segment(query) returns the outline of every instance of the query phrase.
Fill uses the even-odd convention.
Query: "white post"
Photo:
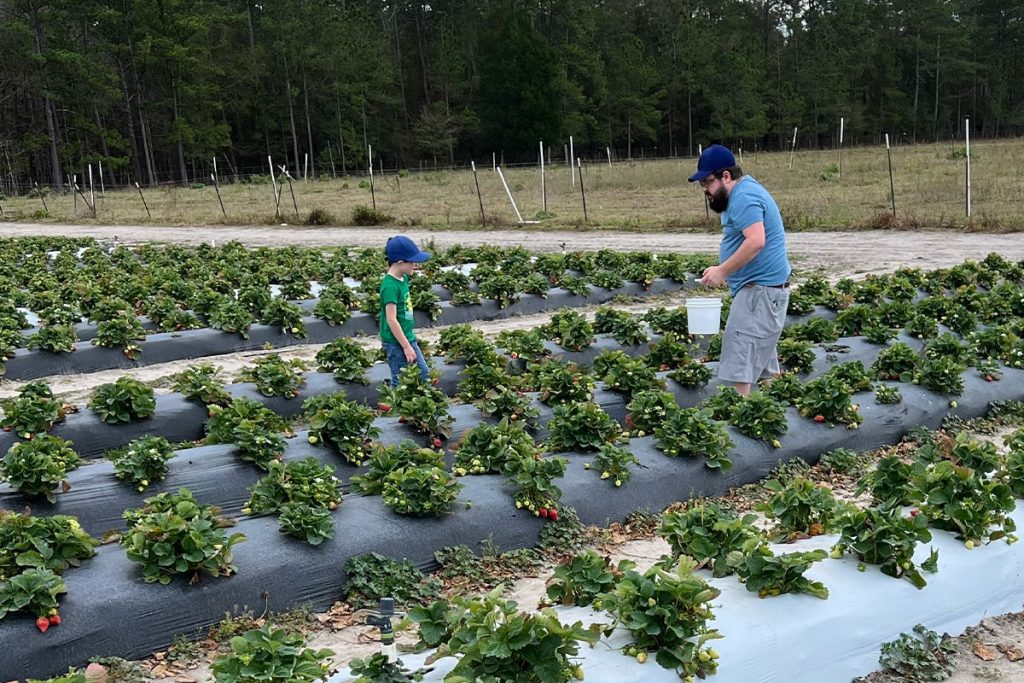
[[[608,164],[610,168],[612,165],[612,158],[610,150],[610,146],[606,148],[607,157],[608,159]]]
[[[972,214],[971,179],[970,150],[970,130],[969,126],[970,122],[969,117],[965,119],[966,164],[966,214],[969,219]]]
[[[308,167],[309,157],[308,153],[304,153],[304,163],[303,180],[308,182]]]
[[[279,211],[280,195],[272,161],[271,155],[268,155],[268,162],[270,169],[270,173],[272,180],[275,202],[275,215],[279,217]]]
[[[372,151],[372,145],[368,145],[368,161],[369,175],[372,181],[373,174]]]
[[[547,202],[546,191],[545,176],[544,153],[543,141],[541,140],[539,144],[540,162],[540,183],[542,199],[542,206],[544,211],[547,212]]]
[[[504,188],[516,214],[519,224],[523,223],[523,219],[514,199],[500,167],[496,167],[496,171],[501,179]]]
[[[702,154],[703,150],[702,144],[699,143],[698,146],[698,156],[700,156]]]
[[[103,173],[102,164],[102,160],[98,161],[99,169],[99,176],[101,188],[101,198],[105,199],[105,187]]]
[[[795,146],[797,138],[797,134],[798,128],[794,126],[794,129],[791,147],[791,154],[789,166],[789,170],[792,170],[795,153]]]
[[[492,152],[492,172],[496,172],[497,168],[496,161],[496,153]]]
[[[739,156],[739,163],[741,167],[743,163],[743,151],[742,146],[739,146],[738,150]]]
[[[838,152],[838,177],[841,181],[842,165],[842,149],[844,134],[845,117],[841,117],[840,122]]]
[[[572,187],[575,187],[575,166],[572,162],[573,159],[575,159],[574,150],[573,136],[569,136],[569,164],[571,171],[571,183]]]
[[[90,193],[91,203],[93,207],[94,213],[96,204],[95,199],[95,195],[93,177],[92,167],[91,162],[88,166],[88,170]]]

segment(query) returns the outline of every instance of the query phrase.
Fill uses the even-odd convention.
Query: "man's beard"
[[[719,214],[723,213],[726,209],[728,205],[728,193],[725,187],[721,187],[713,194],[708,196],[709,207],[715,212]]]

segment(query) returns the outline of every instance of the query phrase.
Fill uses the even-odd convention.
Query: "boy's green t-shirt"
[[[387,322],[386,315],[386,304],[391,303],[396,304],[396,316],[402,330],[409,341],[415,341],[413,309],[409,288],[409,279],[406,275],[400,280],[391,275],[386,273],[382,279],[379,290],[381,311],[379,318],[380,336],[383,343],[398,343]]]

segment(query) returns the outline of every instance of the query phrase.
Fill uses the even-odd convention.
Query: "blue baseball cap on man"
[[[732,167],[736,165],[734,154],[726,147],[718,144],[713,144],[704,150],[699,157],[697,167],[697,172],[689,177],[689,182],[701,181],[712,174]]]
[[[419,249],[413,240],[406,236],[399,235],[388,239],[385,248],[385,253],[387,260],[391,263],[402,261],[416,263],[420,263],[429,260],[430,254]]]

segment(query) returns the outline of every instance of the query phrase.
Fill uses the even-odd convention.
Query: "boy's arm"
[[[388,302],[385,306],[385,315],[386,321],[390,330],[403,349],[407,363],[412,363],[416,361],[416,354],[411,344],[405,335],[397,319],[397,304]]]

